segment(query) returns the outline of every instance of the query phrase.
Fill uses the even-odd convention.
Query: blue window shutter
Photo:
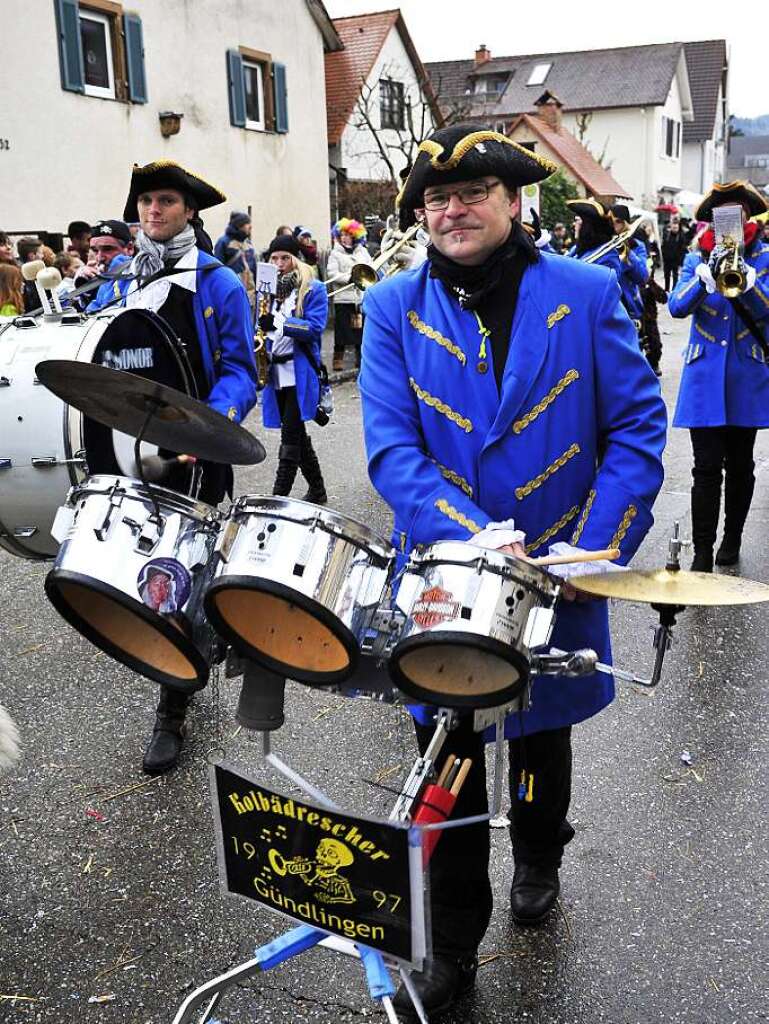
[[[134,14],[124,14],[123,20],[127,65],[129,99],[135,103],[146,103],[148,99],[145,68],[142,25],[141,18]]]
[[[78,0],[54,0],[59,49],[61,79],[62,89],[83,93],[85,85],[84,65],[81,43]]]
[[[236,50],[227,50],[228,87],[231,124],[238,127],[244,127],[246,122],[246,109],[245,88],[243,78],[243,64],[241,54]]]
[[[284,64],[280,63],[273,63],[273,70],[274,97],[275,121],[275,131],[279,133],[284,133],[288,132],[288,108],[287,101],[286,68]]]

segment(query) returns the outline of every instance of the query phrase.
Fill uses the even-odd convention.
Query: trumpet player
[[[356,368],[360,366],[360,360],[363,322],[360,306],[361,293],[351,282],[351,274],[355,264],[364,263],[371,265],[373,261],[366,246],[367,233],[363,224],[349,218],[342,218],[333,225],[332,232],[334,243],[328,259],[327,270],[328,283],[332,282],[335,291],[334,312],[334,334],[333,371],[343,370],[344,353],[347,347],[354,348]]]
[[[674,418],[674,426],[690,429],[693,457],[691,501],[694,554],[692,570],[712,573],[723,476],[725,517],[722,541],[715,555],[715,565],[728,566],[738,562],[744,525],[749,511],[754,487],[753,452],[757,429],[769,427],[769,245],[761,241],[759,224],[748,219],[767,211],[767,203],[749,182],[736,181],[713,186],[695,213],[696,220],[712,222],[714,209],[728,205],[741,206],[743,227],[742,254],[717,245],[712,226],[699,237],[698,250],[686,256],[679,281],[668,301],[671,314],[676,318],[693,317]]]

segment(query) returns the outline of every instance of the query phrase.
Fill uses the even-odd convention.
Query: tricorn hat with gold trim
[[[748,217],[766,212],[769,206],[753,185],[746,181],[738,180],[731,182],[714,184],[695,212],[695,219],[699,221],[711,221],[714,207],[732,204],[744,204],[748,211]]]
[[[219,190],[195,174],[173,161],[167,160],[158,160],[143,166],[134,163],[128,197],[124,212],[124,219],[129,222],[139,221],[137,202],[138,196],[145,192],[163,189],[173,189],[183,194],[190,205],[198,211],[212,207],[226,201],[226,196]]]
[[[455,124],[439,130],[419,145],[416,160],[396,200],[399,213],[401,230],[405,230],[415,222],[414,210],[421,207],[424,192],[427,187],[466,181],[490,175],[498,176],[507,186],[516,187],[540,181],[550,176],[556,169],[556,165],[500,133],[489,130],[481,124]]]
[[[597,243],[610,240],[614,234],[614,225],[611,208],[606,206],[595,198],[590,197],[582,199],[567,200],[566,204],[575,215],[590,223],[593,228],[593,234]]]

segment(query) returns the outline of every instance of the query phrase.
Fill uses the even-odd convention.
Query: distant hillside
[[[769,114],[765,114],[754,118],[742,118],[734,116],[732,119],[733,128],[741,131],[746,135],[769,135]]]

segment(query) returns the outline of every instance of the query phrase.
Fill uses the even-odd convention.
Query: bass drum
[[[81,483],[87,475],[108,474],[138,477],[134,461],[133,438],[93,422],[49,392],[36,378],[35,367],[40,361],[51,358],[97,363],[131,372],[197,397],[193,376],[181,344],[166,322],[150,311],[122,308],[85,317],[72,312],[54,320],[27,316],[17,318],[0,333],[0,546],[16,556],[39,560],[55,559],[59,547],[49,530],[71,486]],[[183,478],[163,483],[189,496],[193,492],[193,474],[187,469]],[[142,443],[143,454],[157,453],[158,447]]]

